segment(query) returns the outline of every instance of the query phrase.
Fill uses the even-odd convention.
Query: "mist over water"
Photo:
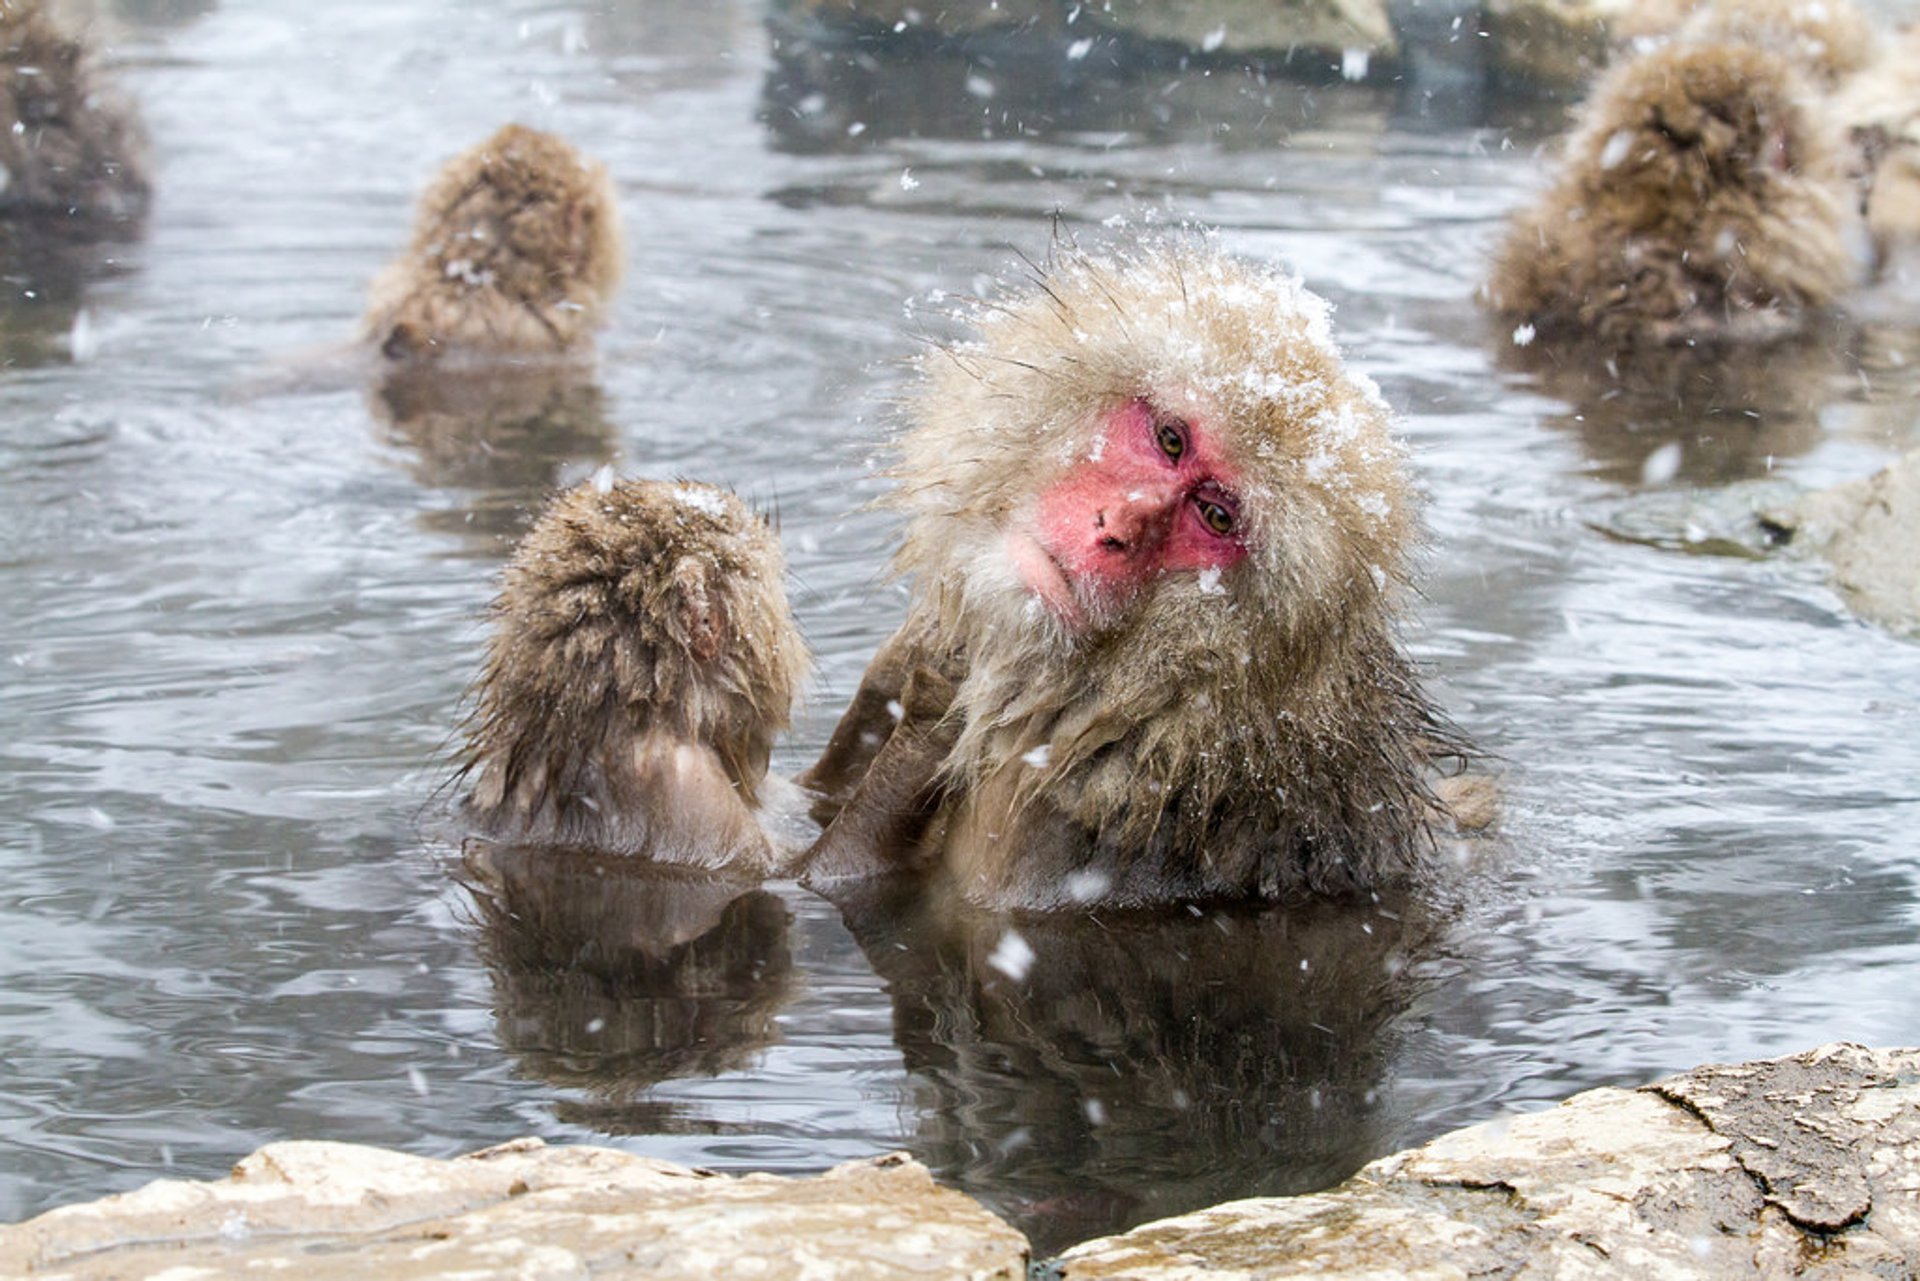
[[[292,4],[125,4],[112,52],[154,138],[156,200],[143,238],[0,283],[0,1221],[167,1177],[215,1178],[262,1142],[346,1139],[445,1157],[529,1133],[731,1171],[803,1172],[904,1147],[1032,1232],[1040,1249],[1232,1195],[1310,1190],[1395,1147],[1583,1089],[1832,1041],[1915,1042],[1920,647],[1851,620],[1813,567],[1688,553],[1603,535],[1625,505],[1743,481],[1834,484],[1920,444],[1920,332],[1888,326],[1823,334],[1726,405],[1623,401],[1606,386],[1519,369],[1471,298],[1504,215],[1542,182],[1557,110],[1484,99],[1441,64],[1405,84],[1303,83],[1218,69],[1088,67],[1076,82],[1015,56],[904,67],[771,37],[760,4]],[[1287,263],[1335,305],[1336,336],[1396,409],[1429,503],[1426,596],[1407,631],[1448,711],[1506,770],[1506,828],[1464,907],[1212,914],[1185,922],[953,923],[915,903],[836,909],[787,882],[739,898],[649,883],[620,867],[462,869],[432,820],[496,573],[544,495],[597,469],[726,483],[777,515],[818,673],[805,714],[774,762],[789,773],[811,761],[903,600],[884,574],[890,523],[869,509],[907,359],[948,325],[939,299],[977,292],[1065,234],[1097,244],[1109,219],[1205,222],[1236,252]],[[622,198],[629,271],[589,384],[449,430],[357,381],[301,373],[353,334],[368,279],[407,239],[414,194],[440,164],[511,119],[558,132],[611,169]]]

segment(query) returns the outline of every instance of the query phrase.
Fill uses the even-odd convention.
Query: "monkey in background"
[[[0,7],[0,175],[0,216],[13,228],[83,239],[123,231],[143,218],[151,196],[144,134],[130,106],[102,81],[85,37],[67,29],[44,0],[11,0]]]
[[[1878,60],[1881,38],[1874,23],[1850,0],[1659,0],[1630,6],[1614,25],[1614,36],[1642,53],[1669,40],[1695,44],[1743,43],[1767,49],[1790,60],[1822,90],[1832,90]]]
[[[940,867],[965,900],[987,908],[1040,910],[1367,892],[1420,874],[1449,815],[1430,790],[1432,765],[1465,746],[1423,693],[1396,631],[1416,541],[1416,501],[1378,389],[1344,366],[1330,336],[1327,305],[1283,273],[1233,259],[1207,243],[1168,240],[1106,255],[1063,253],[1027,289],[978,310],[979,339],[925,359],[896,470],[906,529],[894,566],[913,581],[908,621],[875,659],[821,759],[801,780],[820,796],[815,816],[827,824],[804,873],[816,887],[906,868]]]
[[[589,364],[593,335],[609,310],[623,264],[615,198],[607,172],[556,136],[510,124],[443,167],[421,194],[411,247],[375,278],[359,345],[347,359],[355,379],[374,374],[369,409],[414,456],[414,472],[428,483],[480,491],[454,519],[458,533],[496,538],[519,533],[568,462],[605,463],[613,438]]]
[[[530,530],[507,567],[493,611],[494,629],[466,731],[459,778],[472,781],[463,809],[480,834],[495,841],[636,855],[662,863],[755,876],[776,873],[787,859],[787,841],[767,827],[774,810],[767,766],[773,739],[787,725],[809,657],[786,605],[782,549],[768,522],[728,491],[701,484],[595,479],[560,496]]]
[[[1919,22],[1903,31],[1876,64],[1851,80],[1836,96],[1835,112],[1849,128],[1859,157],[1864,213],[1873,248],[1877,274],[1911,274],[1911,252],[1920,242],[1920,26]]]
[[[1482,297],[1491,310],[1552,338],[1592,339],[1611,350],[1773,340],[1791,335],[1856,282],[1860,266],[1846,239],[1858,216],[1846,176],[1847,153],[1835,127],[1800,74],[1781,56],[1748,44],[1701,45],[1682,42],[1654,50],[1608,72],[1585,105],[1556,182],[1536,204],[1517,215],[1494,260]]]
[[[616,200],[607,171],[554,135],[511,124],[447,164],[421,195],[411,247],[374,279],[362,333],[384,356],[397,361],[436,360],[448,355],[534,360],[582,353],[605,316],[624,267]]]

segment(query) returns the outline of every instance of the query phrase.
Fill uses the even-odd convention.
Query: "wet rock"
[[[1554,1109],[1473,1127],[1373,1163],[1336,1190],[1312,1196],[1235,1202],[1081,1245],[1058,1260],[1063,1278],[1457,1276],[1481,1275],[1719,1277],[1754,1275],[1909,1275],[1920,1241],[1920,1050],[1875,1051],[1843,1043],[1767,1063],[1705,1067],[1634,1091],[1602,1089],[1580,1094]]]
[[[445,1162],[349,1144],[297,1142],[269,1145],[240,1162],[229,1179],[217,1182],[160,1181],[131,1193],[59,1209],[0,1231],[0,1275],[80,1279],[136,1276],[209,1277],[297,1271],[302,1280],[464,1276],[615,1277],[1025,1277],[1028,1251],[1024,1237],[963,1196],[936,1188],[924,1167],[900,1155],[847,1163],[814,1178],[726,1177],[598,1147],[549,1148],[529,1138]]]
[[[1831,566],[1834,581],[1856,614],[1902,634],[1920,637],[1920,567],[1916,566],[1915,549],[1920,547],[1920,450],[1915,450],[1874,475],[1802,496],[1766,512],[1767,523],[1788,539],[1793,549],[1820,557]]]

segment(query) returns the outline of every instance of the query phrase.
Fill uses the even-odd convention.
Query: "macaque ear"
[[[699,662],[709,662],[718,656],[724,646],[726,623],[724,604],[719,594],[710,590],[707,565],[696,557],[684,557],[676,564],[672,572],[673,602],[676,618],[690,654]]]

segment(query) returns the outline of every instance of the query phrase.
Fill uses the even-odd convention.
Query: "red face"
[[[1030,520],[1016,524],[1007,537],[1008,551],[1021,582],[1073,631],[1086,625],[1088,607],[1103,611],[1121,605],[1146,584],[1164,574],[1223,570],[1247,555],[1234,479],[1217,443],[1201,424],[1160,410],[1138,398],[1108,414],[1088,454],[1041,494]]]

